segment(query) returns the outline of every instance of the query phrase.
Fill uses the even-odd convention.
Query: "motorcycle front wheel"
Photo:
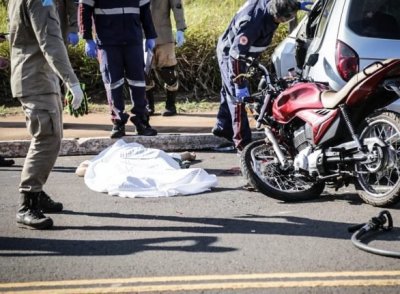
[[[322,182],[318,183],[305,181],[304,179],[295,175],[293,168],[282,169],[277,159],[272,145],[264,140],[258,140],[247,145],[242,152],[240,160],[242,174],[252,186],[265,195],[272,198],[287,202],[291,202],[308,200],[318,198],[323,191],[325,186]],[[288,151],[281,145],[282,152],[288,157]]]
[[[365,202],[377,207],[385,207],[394,204],[400,200],[400,114],[388,111],[381,111],[372,115],[366,119],[365,123],[361,126],[360,139],[376,137],[380,138],[383,142],[387,143],[388,147],[382,148],[376,148],[371,152],[371,157],[376,158],[369,162],[356,164],[357,179],[356,186],[359,195]]]

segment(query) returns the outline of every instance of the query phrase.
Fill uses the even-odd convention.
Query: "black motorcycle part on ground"
[[[363,241],[369,237],[371,237],[372,233],[385,232],[391,231],[393,227],[393,221],[390,212],[386,210],[380,212],[378,216],[373,218],[367,223],[353,226],[348,229],[349,232],[353,233],[351,240],[354,246],[364,251],[374,254],[389,257],[400,258],[400,252],[388,250],[377,248],[370,246]],[[388,221],[388,225],[385,228],[384,224]]]

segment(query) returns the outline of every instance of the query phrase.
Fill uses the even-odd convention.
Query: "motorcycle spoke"
[[[310,188],[310,184],[309,184],[302,180],[297,178],[293,178],[290,174],[286,175],[282,172],[277,164],[272,160],[262,160],[256,162],[253,169],[259,177],[268,182],[274,187],[280,190],[287,191],[302,191]]]
[[[392,125],[386,121],[382,121],[371,125],[367,131],[363,134],[363,138],[367,138],[378,137],[387,144],[388,144],[390,149],[389,151],[392,157],[392,166],[387,166],[382,170],[372,173],[370,171],[368,167],[374,167],[370,164],[360,164],[358,165],[360,181],[363,187],[371,193],[377,196],[387,194],[385,193],[390,193],[400,180],[400,174],[399,170],[400,166],[400,132]]]

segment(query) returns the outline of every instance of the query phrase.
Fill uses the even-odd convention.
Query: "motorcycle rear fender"
[[[375,63],[364,69],[361,74],[364,74],[366,77],[356,84],[353,88],[349,93],[346,99],[345,103],[349,106],[355,106],[361,103],[365,103],[369,95],[371,95],[378,88],[380,83],[384,80],[400,76],[400,59],[392,59],[390,60],[385,60],[382,64],[382,62]],[[382,103],[380,107],[384,107],[393,101],[389,100]]]

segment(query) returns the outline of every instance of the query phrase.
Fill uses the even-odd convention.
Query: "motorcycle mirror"
[[[313,53],[315,54],[311,54],[308,59],[306,65],[311,67],[313,66],[317,63],[319,56],[319,54],[317,53]]]

